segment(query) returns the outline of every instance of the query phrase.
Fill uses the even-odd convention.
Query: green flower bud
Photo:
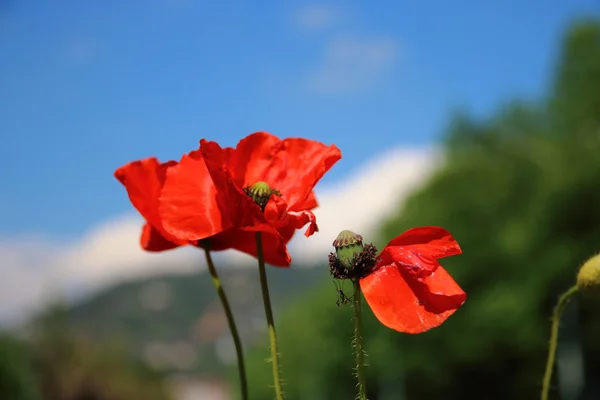
[[[594,296],[600,296],[600,253],[583,264],[577,276],[577,286],[582,293]]]
[[[254,184],[253,186],[249,186],[243,189],[245,193],[253,199],[256,204],[260,206],[263,211],[271,196],[271,195],[275,194],[281,197],[281,193],[276,189],[272,189],[266,182],[260,181]]]
[[[341,232],[333,243],[336,250],[336,255],[342,266],[349,270],[353,268],[354,266],[355,259],[360,256],[363,251],[363,240],[362,236],[348,230],[345,230]]]

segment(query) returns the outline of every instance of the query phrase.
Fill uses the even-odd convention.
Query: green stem
[[[203,243],[209,272],[225,312],[229,327],[234,343],[236,351],[238,364],[238,368],[241,390],[241,400],[248,400],[248,390],[242,344],[233,315],[230,305],[215,267],[211,256],[208,243]]]
[[[277,339],[272,309],[270,299],[263,250],[261,232],[256,232],[255,236],[257,249],[257,255],[261,287],[263,300],[268,327],[268,331],[270,343],[272,369],[275,391],[277,400],[284,400],[282,385],[282,382],[280,377],[279,358]]]
[[[362,320],[361,297],[361,291],[359,279],[353,280],[354,292],[353,298],[355,331],[354,343],[356,355],[356,375],[358,380],[359,400],[367,400],[366,391],[366,380],[364,368],[365,367],[363,342],[362,337]]]
[[[559,298],[553,312],[550,341],[547,361],[543,381],[543,385],[541,395],[541,400],[548,400],[549,393],[551,382],[558,340],[559,327],[561,314],[564,308],[570,299],[572,295],[578,291],[578,287],[575,285],[562,294]]]

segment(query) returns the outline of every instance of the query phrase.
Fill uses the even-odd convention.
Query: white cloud
[[[79,240],[69,243],[38,238],[22,237],[4,240],[0,239],[0,276],[0,324],[19,321],[42,306],[44,301],[60,298],[74,299],[111,284],[129,279],[160,274],[167,272],[182,273],[188,272],[204,264],[202,254],[192,248],[181,249],[157,254],[146,253],[138,246],[142,220],[138,215],[116,218],[92,229]]]
[[[191,247],[153,254],[142,250],[139,246],[139,239],[142,222],[141,217],[134,215],[115,219],[95,228],[90,231],[74,246],[64,249],[56,258],[55,276],[59,281],[67,283],[69,287],[92,289],[116,282],[142,276],[150,276],[168,271],[179,272],[189,272],[194,270],[193,260],[201,265],[203,258],[201,251]]]
[[[341,19],[343,12],[342,10],[333,6],[324,4],[311,4],[298,9],[294,12],[294,21],[299,28],[308,31],[314,31],[323,30],[331,27],[337,23]]]
[[[144,252],[138,245],[142,220],[137,216],[122,216],[90,229],[80,240],[67,243],[36,237],[25,237],[0,240],[0,276],[0,323],[17,322],[39,308],[45,301],[58,296],[72,299],[123,280],[165,273],[187,273],[204,267],[202,252],[190,247],[156,254]],[[309,238],[305,238],[302,231],[297,232],[289,246],[295,265],[312,264],[326,259],[327,254],[332,250],[331,243],[342,229],[350,229],[362,234],[369,241],[376,233],[376,229],[381,220],[396,210],[399,204],[414,188],[425,180],[439,161],[436,151],[429,149],[396,149],[380,155],[349,173],[345,179],[334,187],[317,187],[316,191],[320,205],[315,211],[321,231]],[[215,254],[215,259],[243,264],[255,261],[249,257],[233,250]]]
[[[322,60],[308,75],[307,84],[310,89],[319,92],[332,93],[360,91],[376,85],[395,63],[398,55],[398,45],[392,37],[347,37],[335,37],[326,44]]]
[[[49,292],[48,278],[52,270],[47,261],[53,260],[56,255],[56,246],[52,245],[50,241],[43,238],[31,237],[0,240],[0,258],[1,262],[0,271],[0,322],[9,316],[19,319],[37,306]]]
[[[387,217],[395,213],[409,194],[419,186],[423,184],[438,165],[441,159],[434,149],[395,149],[380,155],[366,165],[360,166],[349,174],[348,178],[335,187],[327,187],[317,191],[319,206],[315,211],[320,231],[308,239],[298,233],[289,246],[292,257],[302,263],[326,262],[327,254],[333,250],[332,243],[340,231],[347,229],[361,234],[367,242],[374,240],[379,226]]]

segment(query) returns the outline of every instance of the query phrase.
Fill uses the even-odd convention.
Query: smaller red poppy
[[[466,294],[439,263],[438,259],[445,257],[461,254],[461,250],[458,244],[448,231],[440,227],[427,226],[410,229],[389,242],[377,257],[374,271],[360,280],[360,285],[365,298],[377,318],[386,326],[397,331],[414,334],[424,332],[440,325],[458,309],[466,301]]]

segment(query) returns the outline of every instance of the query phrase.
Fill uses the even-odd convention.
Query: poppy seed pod
[[[364,247],[363,248],[362,236],[348,230],[343,230],[334,241],[333,244],[336,250],[336,254],[339,261],[346,269],[353,269],[355,258],[359,256],[362,252]]]
[[[272,194],[281,195],[279,191],[270,187],[266,182],[260,181],[253,185],[246,188],[244,188],[244,192],[253,199],[256,204],[260,206],[263,211],[270,198]]]
[[[600,253],[585,262],[579,271],[577,277],[577,286],[582,293],[595,296],[600,296]]]

